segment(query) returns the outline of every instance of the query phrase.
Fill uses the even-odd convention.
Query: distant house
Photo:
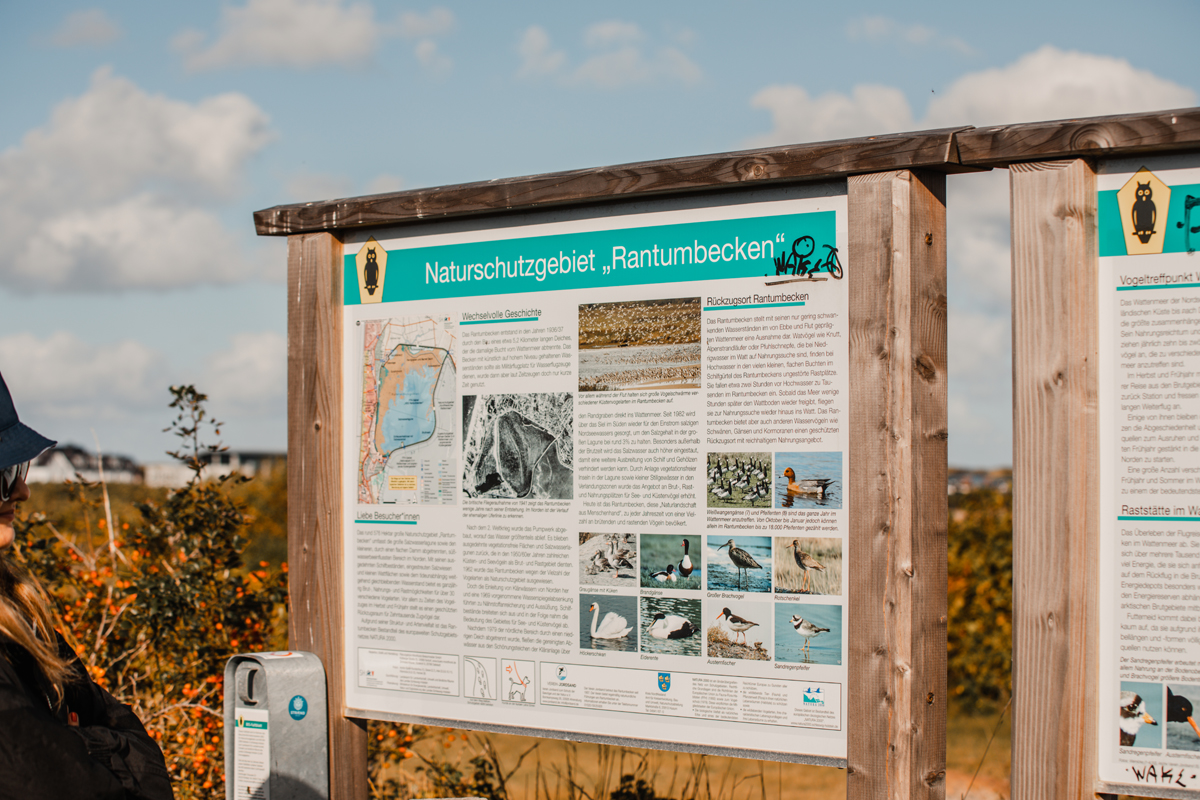
[[[139,465],[132,458],[116,455],[104,455],[102,459],[80,447],[68,444],[56,447],[42,454],[32,463],[26,480],[30,483],[60,483],[80,477],[87,482],[98,482],[102,479],[109,483],[141,483],[153,487],[179,488],[192,479],[192,471],[178,461],[164,462]],[[201,460],[207,464],[202,474],[205,478],[236,472],[249,477],[270,475],[274,470],[286,468],[286,454],[277,452],[228,450],[223,452],[203,455]]]
[[[143,478],[141,469],[138,464],[128,457],[116,455],[104,455],[102,459],[78,446],[68,444],[55,447],[42,454],[31,464],[27,478],[28,483],[58,483],[75,479],[76,475],[89,482],[101,481],[101,472],[105,481],[111,483],[141,483]]]
[[[249,477],[268,477],[274,470],[286,468],[286,453],[259,451],[227,450],[223,452],[202,454],[200,460],[206,464],[201,477],[211,478],[236,472]],[[186,484],[192,477],[193,473],[189,468],[177,461],[147,464],[143,468],[145,485],[155,487],[177,488]]]
[[[988,488],[1003,494],[1011,493],[1012,483],[1012,474],[1010,469],[979,470],[962,470],[950,469],[948,475],[948,484],[947,489],[949,495],[968,493],[978,489]]]

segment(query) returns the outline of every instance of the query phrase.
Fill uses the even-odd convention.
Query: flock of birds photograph
[[[636,389],[699,388],[701,375],[701,304],[699,298],[674,299],[590,304],[579,306],[579,391],[612,391]]]
[[[708,458],[708,489],[707,506],[712,507],[752,507],[769,508],[772,504],[772,462],[770,453],[709,453]]]

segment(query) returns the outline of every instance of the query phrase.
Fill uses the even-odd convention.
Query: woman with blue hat
[[[47,596],[36,580],[7,557],[15,536],[14,524],[16,507],[31,496],[25,480],[31,462],[57,443],[21,423],[5,381],[0,375],[0,798],[31,800],[59,800],[66,798],[89,800],[161,800],[174,797],[162,753],[131,710],[94,682],[60,634],[54,629]]]

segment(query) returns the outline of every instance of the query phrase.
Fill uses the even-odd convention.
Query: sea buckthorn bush
[[[951,496],[948,538],[948,686],[951,697],[961,703],[966,711],[992,712],[1008,701],[1012,691],[1012,618],[1013,612],[1012,495],[985,488]]]
[[[57,625],[95,680],[135,710],[163,749],[179,800],[224,798],[222,677],[225,662],[234,653],[278,649],[286,645],[286,563],[272,568],[266,560],[249,566],[241,560],[247,545],[245,504],[233,496],[247,479],[237,475],[201,480],[201,455],[225,448],[201,443],[202,434],[219,434],[219,424],[209,419],[203,406],[207,397],[190,386],[172,387],[172,407],[178,414],[169,429],[181,438],[181,447],[172,455],[193,469],[193,479],[182,488],[165,493],[160,501],[144,500],[136,504],[137,516],[115,523],[106,486],[71,483],[77,514],[58,519],[36,510],[21,521],[14,557],[38,577],[53,599]]]

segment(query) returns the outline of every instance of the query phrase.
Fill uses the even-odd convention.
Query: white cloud
[[[368,2],[348,2],[344,0],[248,0],[244,6],[227,6],[222,9],[218,34],[210,43],[205,33],[192,29],[182,31],[172,42],[189,70],[198,71],[250,66],[308,68],[325,65],[360,66],[370,62],[384,38],[395,37],[420,40],[413,50],[423,67],[443,75],[451,66],[451,59],[438,52],[433,38],[447,34],[454,29],[456,21],[452,11],[436,6],[425,12],[402,12],[393,23],[376,20],[374,7]]]
[[[521,65],[518,71],[518,77],[538,77],[557,73],[567,61],[564,51],[552,49],[549,36],[545,29],[534,24],[525,31],[517,48],[521,58]]]
[[[584,32],[585,47],[593,53],[574,68],[568,68],[565,52],[554,48],[546,31],[536,24],[525,30],[517,49],[522,61],[517,73],[519,77],[535,77],[557,75],[563,83],[612,90],[629,86],[662,83],[694,84],[702,78],[702,70],[683,51],[674,46],[649,44],[645,34],[637,24],[616,20],[592,24]]]
[[[914,129],[971,125],[982,126],[1084,116],[1140,112],[1195,105],[1197,98],[1193,90],[1132,66],[1128,61],[1045,46],[1005,66],[964,74],[934,96],[921,118],[898,88],[858,85],[849,94],[833,92],[814,98],[798,84],[764,87],[751,98],[752,107],[770,112],[771,130],[746,142],[753,146],[871,135]],[[947,192],[948,280],[952,306],[949,318],[950,361],[949,402],[951,428],[950,461],[970,466],[1011,463],[1011,419],[1010,246],[1008,174],[1004,169],[986,174],[949,176]],[[916,45],[935,41],[937,32],[902,26],[884,18],[863,18],[852,33],[867,41],[898,37]]]
[[[453,67],[453,60],[439,51],[437,43],[431,39],[423,39],[414,47],[414,53],[418,61],[425,70],[439,77],[447,75]]]
[[[211,399],[214,411],[222,415],[284,415],[286,410],[287,366],[287,346],[285,336],[273,331],[239,333],[232,336],[229,347],[208,356],[203,374],[203,390]]]
[[[851,20],[847,25],[846,33],[850,40],[874,42],[891,41],[915,47],[937,47],[953,50],[965,55],[973,54],[973,49],[959,37],[941,35],[933,28],[919,24],[904,24],[885,16],[863,16]]]
[[[931,101],[924,124],[931,127],[967,124],[981,126],[1098,115],[1144,112],[1195,105],[1196,93],[1190,89],[1135,67],[1123,59],[1062,50],[1047,45],[1020,58],[1009,66],[970,73],[958,79]]]
[[[0,368],[22,414],[34,409],[40,419],[110,419],[164,405],[165,391],[170,382],[170,370],[164,354],[133,340],[100,345],[85,342],[69,332],[61,331],[43,339],[24,333],[0,338]]]
[[[644,36],[639,26],[635,24],[618,20],[612,20],[593,24],[586,29],[584,35],[585,44],[591,48],[600,48],[632,44],[642,40]]]
[[[879,134],[911,129],[913,122],[911,110],[904,93],[895,88],[875,85],[860,85],[855,87],[850,96],[836,92],[828,92],[818,97],[811,97],[803,87],[795,85],[776,85],[763,88],[750,99],[752,108],[768,110],[772,118],[772,131],[749,140],[749,146],[766,146],[772,144],[837,139],[874,133]]]
[[[434,7],[424,14],[416,12],[405,12],[400,15],[396,25],[396,33],[404,38],[415,39],[420,39],[444,35],[454,30],[456,23],[453,13],[447,9],[440,7]]]
[[[0,154],[0,236],[7,244],[0,256],[0,278],[11,286],[30,290],[160,288],[206,282],[235,282],[258,269],[239,249],[236,238],[216,219],[214,204],[239,190],[244,164],[272,138],[266,115],[244,95],[229,92],[191,104],[149,94],[105,68],[97,71],[84,95],[61,102],[46,125],[28,132],[20,144]]]
[[[249,0],[245,6],[226,6],[222,9],[218,36],[206,47],[204,34],[193,30],[182,32],[173,42],[188,69],[197,71],[242,66],[276,66],[306,68],[324,64],[357,65],[367,62],[376,50],[381,34],[372,6],[366,3],[347,4],[342,0]]]
[[[109,44],[121,38],[122,30],[101,8],[76,11],[68,15],[60,26],[50,37],[51,44],[65,48],[85,46],[99,46]]]
[[[174,415],[167,408],[170,386],[189,382],[210,397],[206,406],[213,418],[229,423],[221,429],[227,441],[239,447],[283,448],[286,438],[286,336],[274,331],[236,333],[229,337],[227,346],[206,356],[202,369],[173,362],[165,352],[132,339],[95,344],[63,330],[42,338],[26,333],[0,337],[0,370],[10,388],[23,421],[51,438],[92,448],[94,430],[106,452],[132,453],[141,459],[164,461],[163,451],[178,446],[178,440],[160,431]]]

